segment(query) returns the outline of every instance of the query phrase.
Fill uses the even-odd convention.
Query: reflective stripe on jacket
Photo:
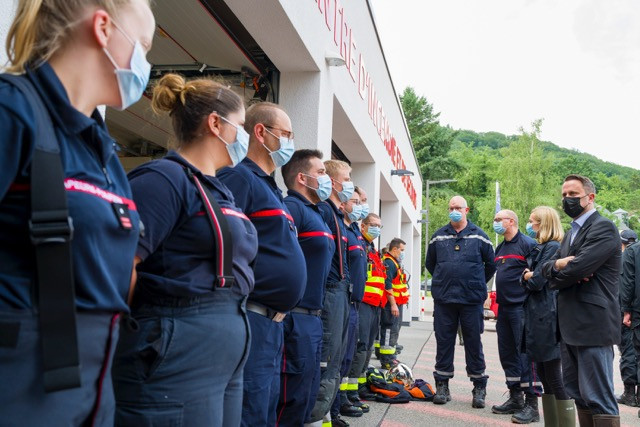
[[[387,300],[384,296],[384,282],[386,275],[386,270],[377,251],[368,250],[367,253],[368,262],[367,267],[367,277],[364,291],[363,302],[376,307],[385,305]]]

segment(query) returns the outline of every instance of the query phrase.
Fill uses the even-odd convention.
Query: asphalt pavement
[[[367,426],[395,427],[426,426],[432,427],[441,426],[514,426],[510,420],[511,415],[496,415],[491,412],[491,405],[503,403],[508,397],[504,374],[500,364],[497,346],[497,336],[495,332],[495,321],[487,320],[482,338],[487,367],[487,373],[490,377],[487,389],[486,406],[483,410],[471,408],[471,394],[472,384],[466,377],[463,346],[456,345],[455,362],[455,376],[450,382],[452,401],[444,405],[436,405],[430,402],[412,402],[405,404],[389,404],[374,402],[368,402],[371,408],[370,412],[358,418],[343,417],[354,427]],[[424,379],[435,387],[432,371],[435,362],[436,346],[431,313],[427,313],[426,321],[412,321],[410,326],[402,326],[399,342],[405,347],[398,359],[412,368],[414,377]],[[620,405],[621,425],[625,427],[640,426],[637,408]],[[616,346],[616,357],[614,361],[614,373],[616,393],[621,393],[623,387],[618,368],[619,359]],[[543,426],[542,406],[540,401],[541,421],[531,425]],[[372,364],[379,366],[378,361],[372,357]]]

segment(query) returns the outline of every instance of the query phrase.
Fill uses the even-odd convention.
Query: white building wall
[[[17,0],[0,0],[0,40],[2,41],[2,45],[0,47],[0,66],[3,67],[6,65],[7,57],[5,51],[5,45],[7,34],[17,6]]]

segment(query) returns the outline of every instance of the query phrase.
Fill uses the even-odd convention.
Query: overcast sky
[[[522,125],[528,129],[534,119],[543,118],[542,138],[566,148],[574,148],[606,160],[640,169],[640,0],[371,0],[382,42],[397,92],[411,85],[441,112],[441,123],[478,132],[495,131],[514,135]]]

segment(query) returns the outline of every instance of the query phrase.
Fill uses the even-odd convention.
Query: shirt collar
[[[584,224],[588,218],[596,212],[595,208],[586,212],[572,222],[579,226],[581,228]]]
[[[189,162],[177,152],[174,150],[170,150],[165,157],[165,159],[171,160],[176,162],[192,171],[194,175],[198,176],[201,179],[212,186],[217,191],[226,195],[228,199],[233,200],[232,194],[224,184],[222,184],[220,180],[213,176],[206,175],[193,165]]]
[[[317,206],[313,203],[303,195],[295,190],[288,190],[287,194],[292,197],[294,197],[302,201],[306,206],[315,207]]]
[[[522,233],[521,234],[520,230],[517,230],[517,231],[513,238],[510,240],[503,239],[505,243],[515,243],[519,240]]]
[[[332,208],[334,212],[338,217],[344,224],[344,214],[339,210],[331,199],[328,199],[324,202],[326,203]],[[346,228],[346,223],[345,226]]]
[[[270,177],[270,175],[268,174],[253,161],[247,157],[246,157],[240,162],[244,165],[254,173],[259,176],[264,177]]]

